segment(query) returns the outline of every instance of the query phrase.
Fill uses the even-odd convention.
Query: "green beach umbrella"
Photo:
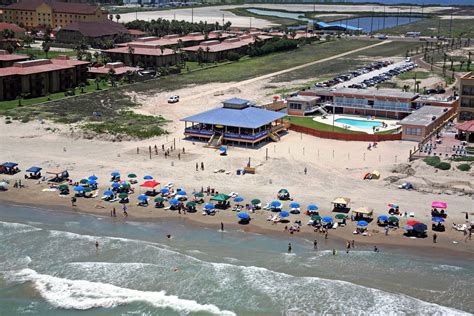
[[[253,199],[252,201],[251,199],[251,204],[254,205],[256,205],[261,204],[261,200],[259,199]]]
[[[128,174],[128,178],[137,178],[137,175],[133,173],[129,173],[131,174]]]
[[[160,203],[165,201],[166,200],[162,197],[156,197],[154,200],[155,202]]]
[[[81,179],[80,182],[80,184],[87,184],[88,183],[88,179]]]
[[[124,199],[128,197],[128,194],[126,193],[121,193],[117,196],[121,199]]]
[[[68,185],[64,184],[63,184],[59,186],[59,190],[67,190],[68,189]]]
[[[279,193],[288,193],[290,192],[286,189],[281,189],[280,188]]]
[[[224,202],[228,200],[230,197],[229,195],[223,194],[218,194],[216,195],[209,200],[213,201]]]
[[[186,206],[189,207],[196,207],[197,203],[196,205],[196,202],[190,201],[186,203]]]
[[[388,219],[388,221],[393,222],[399,222],[399,219],[398,218],[394,216],[390,216]]]
[[[92,192],[92,189],[89,187],[85,187],[83,191],[87,193]]]
[[[346,215],[342,214],[339,214],[335,215],[335,218],[338,219],[342,219],[346,218]]]
[[[194,196],[200,198],[204,197],[204,194],[200,192],[198,192],[194,194]]]
[[[315,215],[311,217],[311,220],[316,221],[317,221],[321,220],[321,216],[317,215]]]

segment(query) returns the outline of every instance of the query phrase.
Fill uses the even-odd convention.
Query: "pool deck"
[[[329,114],[324,118],[321,116],[317,116],[313,118],[314,121],[329,125],[332,125],[334,120],[334,126],[355,131],[364,132],[370,134],[374,134],[375,131],[371,128],[365,128],[357,126],[354,126],[337,122],[335,120],[340,119],[354,119],[364,121],[368,121],[367,117],[363,116],[347,115],[343,115],[339,114],[333,115]],[[384,128],[378,126],[376,131],[380,132],[395,129],[401,127],[398,124],[399,120],[390,119],[386,118],[381,119],[377,118],[373,121],[384,122],[388,125]]]

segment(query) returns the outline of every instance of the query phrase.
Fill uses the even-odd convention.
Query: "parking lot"
[[[413,69],[418,66],[409,60],[405,60],[394,63],[388,60],[375,62],[366,66],[337,76],[324,82],[315,84],[315,87],[325,87],[338,88],[345,87],[363,89],[376,85],[390,79],[395,76]]]

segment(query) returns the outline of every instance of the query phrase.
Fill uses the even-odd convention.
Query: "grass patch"
[[[398,75],[397,76],[398,79],[403,80],[409,80],[414,79],[415,75],[417,79],[417,80],[421,80],[429,78],[432,75],[428,72],[420,71],[407,71],[409,72],[402,73]]]
[[[247,7],[243,8],[233,8],[224,10],[232,13],[236,15],[241,16],[252,17],[266,20],[271,22],[271,23],[283,25],[287,26],[296,24],[300,24],[304,23],[300,20],[288,18],[276,17],[277,16],[264,15],[256,14],[248,11],[248,9],[263,9],[261,8],[256,8]],[[288,11],[274,9],[270,9],[270,11],[277,11],[286,12]],[[304,13],[301,13],[301,16],[304,16]],[[297,12],[291,12],[294,13],[299,13]],[[249,27],[250,25],[250,20],[249,22]]]
[[[305,80],[314,79],[315,77],[322,78],[330,77],[338,74],[346,72],[351,69],[355,70],[355,69],[366,65],[375,60],[383,60],[383,58],[394,56],[404,56],[407,49],[412,49],[416,47],[418,43],[408,42],[391,42],[376,47],[348,55],[341,58],[334,59],[323,63],[312,65],[274,77],[272,82],[285,82],[295,80]],[[377,43],[369,40],[340,40],[332,43],[336,43],[349,46],[350,50],[359,48],[364,46],[368,46]],[[334,49],[327,57],[342,53],[341,51]],[[364,44],[359,47],[352,42],[359,42]]]
[[[44,96],[33,98],[25,99],[21,100],[22,106],[29,106],[38,104],[50,101],[58,100],[66,98],[64,92],[58,92]],[[10,110],[17,108],[19,105],[19,100],[10,100],[6,101],[0,101],[0,115],[4,115]],[[96,85],[94,80],[88,80],[89,84],[84,87],[84,93],[89,93],[97,91],[96,89]],[[111,87],[108,84],[104,82],[99,83],[99,86],[103,91]],[[76,95],[81,94],[81,89],[77,88],[75,91]]]
[[[318,130],[323,131],[337,132],[344,133],[354,133],[363,134],[363,132],[360,132],[349,130],[335,126],[329,125],[314,121],[312,117],[289,116],[285,118],[287,119],[292,123],[290,124],[301,126]]]
[[[424,19],[407,24],[383,30],[384,33],[394,35],[404,34],[411,31],[420,31],[422,36],[439,36],[437,35],[448,37],[450,36],[450,19],[442,19],[433,17]],[[453,18],[452,23],[452,37],[456,38],[459,37],[474,37],[474,19],[459,19]],[[439,32],[437,31],[439,26]]]
[[[471,169],[471,165],[466,163],[464,163],[457,166],[457,168],[458,170],[466,172],[470,170]]]
[[[399,128],[394,128],[396,129],[392,129],[383,131],[378,131],[374,133],[376,134],[383,135],[390,134],[394,134],[399,132]]]
[[[440,157],[436,156],[431,156],[423,159],[423,160],[426,164],[434,167],[435,166],[441,162],[441,161]]]
[[[447,162],[442,162],[438,163],[435,167],[435,168],[443,170],[449,170],[451,168],[451,164]]]
[[[466,161],[470,162],[474,161],[474,156],[463,156],[461,157],[454,157],[450,159],[453,161],[459,162]]]
[[[97,122],[93,122],[87,123],[82,126],[85,130],[90,130],[100,134],[127,135],[141,139],[145,139],[164,134],[167,132],[161,127],[167,122],[162,116],[147,116],[134,113],[131,111],[120,111],[117,116],[113,121]]]
[[[21,54],[32,56],[36,59],[45,59],[46,57],[45,53],[40,49],[34,48],[21,48],[17,50],[16,49],[16,53]],[[48,60],[56,57],[60,55],[64,55],[72,57],[76,57],[76,52],[72,51],[61,52],[55,51],[49,51],[47,56]]]

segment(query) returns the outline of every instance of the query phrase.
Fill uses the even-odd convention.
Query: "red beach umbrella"
[[[161,183],[151,180],[149,181],[147,181],[140,185],[142,187],[154,188],[155,187]]]

